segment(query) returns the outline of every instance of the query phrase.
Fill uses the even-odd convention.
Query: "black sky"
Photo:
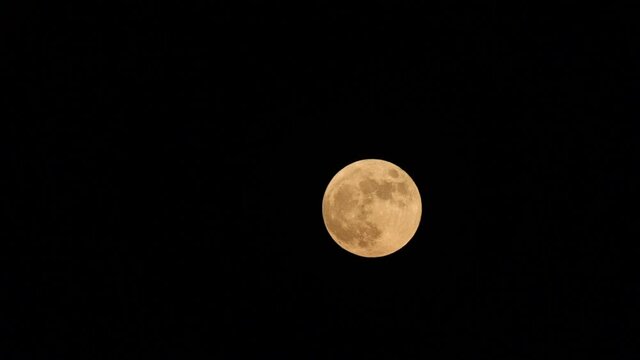
[[[637,187],[638,45],[629,11],[614,7],[586,8],[584,4],[550,8],[521,2],[474,4],[446,1],[423,4],[394,1],[359,5],[312,2],[175,2],[14,5],[2,17],[7,66],[1,72],[12,92],[5,100],[10,121],[3,124],[4,213],[2,281],[9,304],[0,311],[0,359],[66,359],[77,352],[89,358],[326,358],[541,359],[604,352],[607,359],[636,359],[640,295],[637,235]],[[322,194],[331,177],[346,164],[364,158],[380,158],[396,163],[414,177],[423,198],[423,219],[415,238],[397,254],[375,260],[356,257],[340,249],[325,232],[321,214]]]

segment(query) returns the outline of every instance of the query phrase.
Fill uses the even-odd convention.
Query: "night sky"
[[[0,311],[0,359],[66,359],[78,353],[89,359],[385,358],[390,359],[568,359],[601,351],[608,360],[639,358],[640,276],[638,235],[638,120],[640,45],[631,28],[637,20],[628,10],[612,7],[587,8],[585,4],[550,8],[521,2],[470,4],[454,1],[427,2],[377,1],[359,7],[345,2],[148,2],[64,5],[15,4],[2,14],[3,50],[10,64],[2,69],[3,83],[11,85],[1,132],[3,172],[1,269],[2,299],[10,301]],[[413,176],[423,200],[422,220],[414,239],[398,252],[378,259],[360,258],[341,249],[325,231],[321,209],[323,192],[334,174],[350,162],[367,158],[390,160]]]

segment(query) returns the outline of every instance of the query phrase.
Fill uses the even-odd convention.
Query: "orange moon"
[[[345,250],[356,255],[370,258],[386,256],[400,250],[414,237],[420,223],[422,211],[422,205],[420,193],[414,181],[403,169],[388,161],[377,159],[365,159],[349,164],[336,173],[329,183],[325,191],[322,204],[322,212],[325,226],[332,239]]]

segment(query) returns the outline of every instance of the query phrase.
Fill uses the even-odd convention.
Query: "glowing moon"
[[[422,208],[420,193],[415,183],[405,171],[396,165],[387,161],[376,159],[365,159],[349,164],[338,172],[329,183],[323,196],[322,211],[325,225],[328,232],[335,242],[344,249],[354,254],[365,257],[381,257],[396,252],[407,244],[415,234],[420,223]]]

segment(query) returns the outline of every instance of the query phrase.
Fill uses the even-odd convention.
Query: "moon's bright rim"
[[[379,257],[388,255],[397,251],[406,245],[414,236],[420,223],[422,208],[420,193],[415,183],[403,169],[388,161],[376,159],[365,159],[347,165],[334,176],[328,185],[324,194],[322,208],[324,223],[332,239],[344,249],[354,254],[365,257]]]

